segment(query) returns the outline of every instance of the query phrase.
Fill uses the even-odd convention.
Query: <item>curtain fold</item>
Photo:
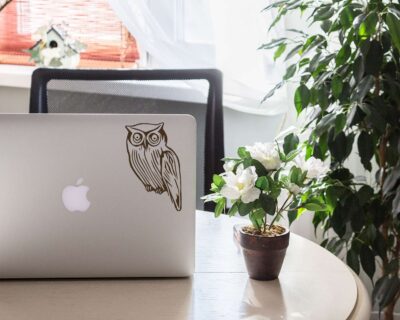
[[[272,53],[256,49],[263,43],[278,34],[267,35],[268,24],[273,20],[271,13],[260,13],[267,3],[263,0],[229,0],[108,0],[111,6],[126,27],[137,40],[139,46],[143,51],[148,53],[150,63],[145,67],[156,68],[218,68],[224,73],[224,99],[226,103],[238,106],[263,109],[263,114],[278,114],[287,112],[285,105],[286,90],[281,90],[276,97],[261,106],[261,100],[271,87],[281,80],[284,66],[273,62]]]

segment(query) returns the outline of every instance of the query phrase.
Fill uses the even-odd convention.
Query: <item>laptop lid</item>
[[[196,151],[196,126],[194,118],[188,115],[139,115],[38,114],[34,115],[0,115],[0,278],[66,277],[175,277],[192,275],[194,267],[195,189]]]

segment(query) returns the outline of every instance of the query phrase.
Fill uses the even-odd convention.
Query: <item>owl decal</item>
[[[177,211],[181,211],[182,207],[182,194],[180,164],[179,159],[174,150],[167,146],[167,136],[163,128],[164,123],[153,124],[149,123],[140,123],[138,124],[125,126],[128,132],[127,136],[126,143],[130,166],[133,171],[145,187],[146,191],[150,192],[154,191],[158,194],[162,194],[166,191]]]

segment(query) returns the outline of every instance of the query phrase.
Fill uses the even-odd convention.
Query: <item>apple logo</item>
[[[83,181],[83,178],[79,178],[75,186],[73,185],[69,185],[64,188],[62,194],[62,201],[66,209],[71,212],[83,212],[87,211],[90,206],[90,202],[87,198],[87,194],[89,190],[89,186],[82,185]]]

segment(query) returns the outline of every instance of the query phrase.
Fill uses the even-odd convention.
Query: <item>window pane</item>
[[[106,0],[29,0],[14,0],[0,12],[0,63],[29,64],[29,55],[23,51],[33,46],[35,42],[32,38],[32,34],[40,27],[48,23],[57,24],[62,24],[72,38],[79,40],[87,45],[86,51],[81,54],[81,67],[131,67],[139,57],[139,53],[135,40],[123,26],[111,8]]]

